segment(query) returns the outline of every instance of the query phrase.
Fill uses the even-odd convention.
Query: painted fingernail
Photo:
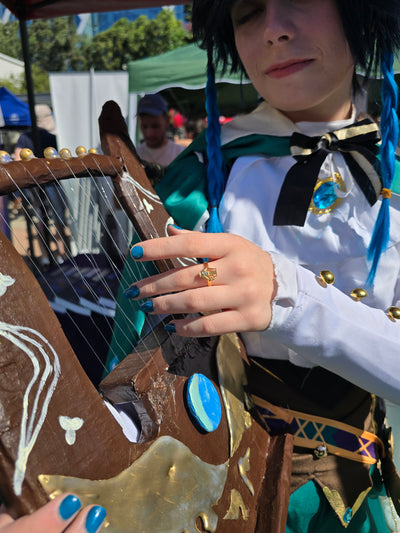
[[[69,495],[64,498],[60,504],[59,509],[59,514],[63,520],[67,520],[73,516],[80,509],[82,505],[80,499],[73,495]]]
[[[164,330],[171,333],[175,333],[176,332],[176,328],[174,323],[169,323],[164,326]]]
[[[85,526],[87,533],[96,533],[103,522],[106,515],[106,510],[100,506],[96,506],[91,508],[87,516]]]
[[[179,230],[181,230],[183,229],[179,226],[175,224],[168,224],[168,226],[171,226]]]
[[[139,259],[143,257],[143,248],[140,246],[134,246],[131,250],[131,255],[133,259]]]
[[[141,305],[140,309],[144,312],[148,313],[153,311],[154,310],[153,303],[151,300],[149,300],[147,301]]]
[[[124,297],[128,298],[136,298],[139,294],[139,289],[136,287],[138,286],[131,286],[123,292]]]
[[[198,259],[199,263],[207,263],[209,262],[209,258],[200,258]]]

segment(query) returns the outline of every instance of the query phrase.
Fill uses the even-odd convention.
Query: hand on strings
[[[105,516],[105,511],[103,507],[97,506],[89,506],[82,509],[80,499],[71,494],[67,495],[64,494],[59,496],[30,515],[24,516],[16,520],[12,519],[5,509],[0,510],[0,533],[63,533],[96,533],[100,528]]]
[[[145,241],[132,248],[131,255],[137,261],[148,261],[184,257],[208,258],[208,268],[216,269],[216,278],[210,281],[199,275],[207,265],[203,263],[175,269],[141,280],[130,287],[124,294],[128,297],[147,300],[141,308],[146,312],[163,315],[197,313],[202,315],[195,318],[173,319],[167,327],[171,331],[176,331],[179,335],[197,337],[221,335],[230,332],[259,331],[266,329],[270,324],[272,312],[271,303],[276,293],[276,282],[273,265],[270,255],[248,240],[232,234],[209,234],[182,230],[173,226],[168,226],[169,237]]]

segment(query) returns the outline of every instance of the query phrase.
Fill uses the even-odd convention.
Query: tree
[[[87,67],[85,59],[84,50],[87,45],[77,33],[74,17],[69,16],[67,17],[59,17],[52,19],[39,19],[31,22],[28,29],[29,43],[32,64],[35,64],[45,71],[50,72],[52,71],[57,72],[72,70],[82,69]]]
[[[73,16],[33,20],[28,25],[28,37],[34,89],[37,92],[49,92],[48,72],[77,71],[85,71],[92,67],[97,70],[122,70],[129,61],[160,54],[191,42],[192,34],[184,29],[181,22],[176,19],[173,12],[168,8],[160,11],[156,18],[151,20],[142,15],[131,23],[125,18],[120,19],[109,29],[96,35],[91,42],[87,36],[79,36],[76,31],[76,25]],[[0,24],[0,52],[23,61],[18,21]],[[15,93],[26,91],[25,78],[20,79],[3,80],[5,85]]]
[[[14,21],[4,24],[0,24],[0,52],[11,57],[22,60],[22,48],[19,30],[19,25],[18,21]]]
[[[89,53],[92,66],[97,70],[120,70],[124,68],[128,61],[140,59],[162,53],[187,44],[192,38],[191,34],[184,30],[180,21],[176,19],[173,12],[168,9],[162,9],[156,18],[149,20],[144,14],[131,23],[126,19],[120,19],[109,29],[96,35],[89,47]]]
[[[48,71],[87,70],[87,56],[86,52],[88,44],[87,40],[77,35],[75,23],[73,17],[60,17],[55,19],[35,20],[28,24],[28,39],[34,88],[35,92],[49,92],[49,84]],[[22,48],[18,20],[4,24],[0,24],[0,52],[14,58],[23,60]],[[11,78],[7,80],[1,80],[4,86],[17,93],[26,91],[26,85],[25,76],[19,78]]]

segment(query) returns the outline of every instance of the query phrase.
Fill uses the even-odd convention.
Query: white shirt
[[[158,148],[151,148],[144,142],[142,143],[136,148],[139,155],[142,159],[151,163],[156,163],[162,166],[166,167],[183,151],[185,147],[173,142],[169,139],[167,139],[167,142]]]
[[[381,201],[371,207],[351,175],[341,155],[336,153],[327,157],[320,173],[320,178],[328,177],[332,172],[340,172],[346,187],[341,203],[328,214],[318,215],[308,212],[304,227],[288,226],[273,226],[272,219],[283,180],[288,170],[296,161],[290,156],[276,158],[256,156],[241,157],[233,165],[219,211],[224,230],[247,238],[272,255],[278,284],[278,292],[273,304],[273,317],[270,327],[264,332],[251,332],[242,334],[249,355],[288,360],[297,365],[306,367],[319,365],[345,378],[363,388],[400,404],[400,322],[394,322],[386,316],[387,307],[400,304],[400,196],[393,194],[391,200],[391,230],[389,246],[381,258],[373,288],[368,290],[368,296],[360,302],[354,301],[349,295],[354,288],[365,288],[369,267],[366,254]],[[332,131],[354,121],[354,120],[330,123],[298,123],[295,128],[310,136]],[[335,276],[335,285],[322,287],[316,278],[323,269],[331,270]]]

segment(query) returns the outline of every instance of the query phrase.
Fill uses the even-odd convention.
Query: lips
[[[315,60],[311,59],[303,59],[301,60],[291,60],[281,63],[273,65],[266,70],[266,75],[270,77],[275,79],[279,79],[288,76],[297,72],[305,68],[309,65]]]

